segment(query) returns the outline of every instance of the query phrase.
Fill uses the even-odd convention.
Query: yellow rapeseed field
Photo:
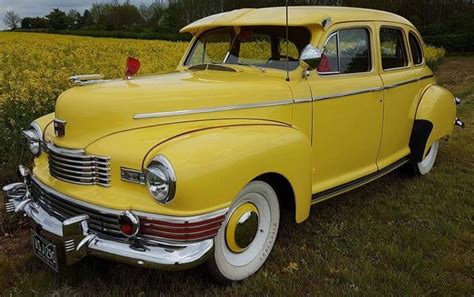
[[[100,73],[110,77],[120,77],[124,72],[126,57],[131,56],[138,57],[142,63],[140,74],[171,70],[175,68],[187,46],[185,42],[152,41],[80,37],[45,34],[18,33],[0,33],[0,68],[2,72],[0,78],[0,90],[2,97],[19,98],[35,98],[38,103],[47,100],[54,100],[60,92],[69,87],[68,78],[74,74]]]

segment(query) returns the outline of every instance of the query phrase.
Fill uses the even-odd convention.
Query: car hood
[[[65,135],[61,137],[54,136],[52,125],[49,124],[47,136],[58,146],[69,148],[84,148],[96,141],[111,134],[127,130],[179,122],[225,118],[250,118],[265,119],[288,123],[291,121],[291,109],[284,103],[292,100],[291,90],[283,79],[259,72],[228,72],[208,70],[204,71],[186,71],[140,77],[129,80],[119,80],[72,88],[63,93],[57,100],[55,114],[57,119],[65,121]],[[161,115],[154,117],[137,119],[137,115],[158,113]]]

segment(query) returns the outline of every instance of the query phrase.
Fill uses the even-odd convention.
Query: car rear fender
[[[453,96],[449,90],[437,85],[430,85],[425,91],[422,96],[416,112],[414,125],[410,141],[410,147],[413,161],[420,162],[434,142],[442,138],[448,138],[452,134],[456,117],[456,104]]]

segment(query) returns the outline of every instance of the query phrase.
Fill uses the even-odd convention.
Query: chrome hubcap
[[[258,231],[259,216],[258,211],[254,204],[250,203],[244,203],[235,209],[229,219],[226,229],[226,242],[228,247],[231,251],[235,253],[239,253],[244,251],[248,248],[255,238]]]

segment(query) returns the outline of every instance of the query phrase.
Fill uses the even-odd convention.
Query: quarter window
[[[380,40],[381,46],[382,66],[384,70],[404,67],[408,65],[407,60],[406,51],[404,42],[403,33],[400,29],[386,28],[382,28],[380,31]]]
[[[323,51],[321,62],[318,68],[318,72],[322,74],[342,74],[366,72],[370,71],[371,67],[370,40],[368,29],[349,29],[339,31],[332,34],[327,41]]]
[[[423,63],[423,54],[421,48],[421,46],[417,37],[412,33],[410,33],[409,36],[409,40],[412,58],[415,65],[419,65]]]

